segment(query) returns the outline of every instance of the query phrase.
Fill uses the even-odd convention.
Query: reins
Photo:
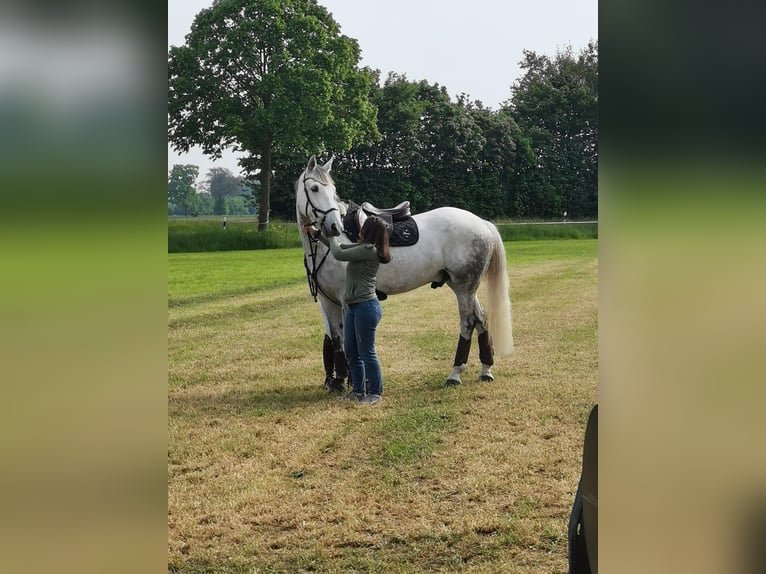
[[[336,305],[342,308],[342,304],[324,290],[319,283],[318,278],[318,274],[330,252],[329,247],[317,265],[319,240],[308,234],[310,254],[304,254],[304,266],[306,271],[311,295],[316,303],[318,293],[320,293],[327,299]],[[311,225],[315,225],[319,214],[323,215],[319,222],[319,229],[322,229],[327,216],[333,211],[339,211],[338,207],[333,207],[327,210],[323,210],[316,207],[311,200],[306,182],[309,178],[323,184],[320,180],[303,175],[303,188],[307,203],[306,204],[305,212],[307,219],[311,220],[309,213],[309,206],[314,216],[314,220]],[[311,257],[312,267],[309,269],[308,259],[309,255]]]
[[[315,303],[317,300],[317,294],[320,293],[326,298],[337,306],[342,307],[342,304],[324,290],[319,283],[318,278],[318,274],[330,252],[329,247],[317,265],[318,246],[319,240],[314,238],[309,234],[310,255],[312,263],[311,269],[309,268],[308,261],[308,255],[304,254],[304,266],[306,270],[310,291]]]

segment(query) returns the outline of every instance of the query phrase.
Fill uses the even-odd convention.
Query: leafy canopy
[[[341,34],[340,29],[328,11],[313,0],[218,0],[197,15],[184,45],[171,48],[168,57],[169,89],[169,140],[177,151],[187,151],[192,145],[200,145],[206,154],[217,158],[227,146],[257,156],[283,151],[311,153],[325,149],[343,150],[360,141],[371,141],[376,138],[375,109],[366,98],[374,80],[371,72],[356,68],[361,54],[357,41]]]

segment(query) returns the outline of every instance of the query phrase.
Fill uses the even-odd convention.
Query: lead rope
[[[319,240],[312,237],[309,232],[308,236],[310,243],[310,255],[312,262],[311,270],[308,264],[308,257],[304,252],[304,266],[306,270],[310,293],[316,303],[319,292],[327,299],[339,307],[343,305],[324,290],[319,283],[318,278],[318,274],[321,268],[330,253],[329,247],[317,266],[317,257]]]
[[[329,247],[317,266],[317,260],[318,244],[319,240],[314,238],[311,233],[307,233],[310,244],[310,254],[312,261],[312,268],[309,270],[308,261],[308,257],[304,252],[304,266],[306,270],[310,291],[315,303],[317,300],[317,294],[320,293],[326,298],[337,306],[342,307],[341,303],[327,293],[320,285],[318,279],[318,273],[330,252]],[[309,206],[316,220],[318,214],[322,214],[322,218],[319,222],[319,228],[322,229],[324,222],[331,211],[339,211],[338,207],[333,207],[327,210],[323,210],[316,207],[311,200],[306,181],[315,178],[307,177],[304,172],[303,181],[303,189],[306,199],[306,205],[305,212],[308,219],[310,219],[309,212]]]

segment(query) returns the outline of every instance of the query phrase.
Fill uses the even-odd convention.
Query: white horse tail
[[[495,352],[499,354],[511,354],[514,349],[512,327],[511,304],[509,290],[509,284],[505,251],[502,238],[498,230],[492,223],[488,223],[494,237],[494,243],[491,258],[486,277],[487,299],[487,316],[489,332],[492,339]]]

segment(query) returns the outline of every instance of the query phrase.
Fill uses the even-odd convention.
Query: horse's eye
[[[312,185],[311,190],[313,192],[318,192],[319,188],[317,184],[313,184],[315,185]]]

